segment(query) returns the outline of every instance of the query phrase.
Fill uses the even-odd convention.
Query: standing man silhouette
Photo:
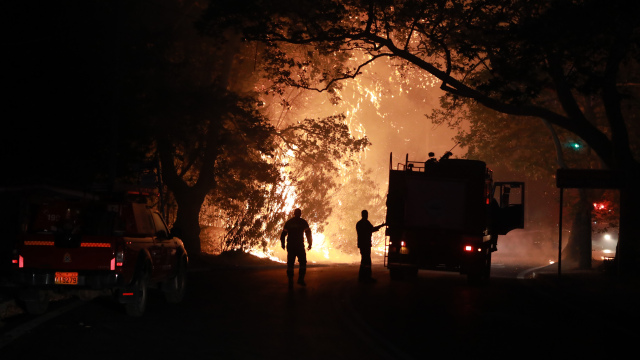
[[[363,218],[356,223],[357,239],[357,245],[360,250],[361,256],[361,262],[359,272],[359,282],[376,282],[371,276],[372,273],[371,268],[372,265],[371,260],[371,254],[372,240],[371,242],[372,233],[378,231],[381,227],[385,225],[384,223],[374,227],[368,219],[368,210],[362,210],[361,214]]]
[[[299,275],[297,283],[303,286],[307,285],[304,280],[306,269],[306,254],[304,244],[304,235],[306,235],[309,251],[312,246],[312,234],[308,222],[301,218],[301,210],[298,208],[294,210],[294,217],[290,219],[284,224],[284,228],[280,237],[282,248],[285,249],[285,237],[287,241],[286,247],[287,251],[287,273],[289,284],[289,289],[293,288],[294,267],[295,259],[298,258],[299,268]]]

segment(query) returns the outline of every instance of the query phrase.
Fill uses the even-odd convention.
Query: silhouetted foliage
[[[242,28],[245,38],[260,40],[272,47],[286,70],[280,72],[282,83],[330,91],[338,80],[357,76],[361,67],[378,58],[392,57],[408,71],[426,71],[439,78],[453,108],[463,97],[504,114],[541,118],[576,135],[590,147],[607,167],[622,171],[629,186],[621,189],[620,237],[618,255],[621,273],[640,272],[640,228],[634,224],[635,208],[640,199],[640,191],[633,185],[640,181],[640,165],[637,159],[638,143],[629,137],[629,123],[637,120],[637,92],[640,16],[640,3],[625,1],[544,1],[480,0],[463,2],[410,0],[395,2],[384,1],[329,0],[290,2],[278,0],[255,1],[246,11],[228,1],[211,1],[199,27],[204,33],[215,31],[215,17],[223,12],[232,24]],[[283,54],[281,44],[300,44],[309,46],[314,57],[343,52],[365,52],[370,59],[351,67],[311,70],[312,58],[301,53]],[[578,99],[583,96],[601,97],[607,120],[607,130],[601,130],[589,121]],[[552,104],[538,102],[539,94],[549,91],[554,99]],[[636,111],[624,112],[625,106]]]
[[[124,53],[131,64],[127,92],[132,100],[130,110],[131,120],[147,127],[145,133],[149,134],[150,155],[159,157],[164,181],[177,205],[174,227],[193,253],[200,252],[200,218],[203,202],[215,206],[214,217],[224,218],[225,248],[250,247],[265,242],[286,215],[278,191],[281,181],[281,170],[286,160],[281,147],[290,147],[296,158],[296,162],[307,163],[308,169],[302,166],[294,167],[294,183],[300,204],[308,207],[307,218],[321,222],[331,212],[323,198],[334,183],[329,180],[335,167],[331,163],[361,149],[368,141],[353,139],[339,117],[306,121],[298,124],[274,127],[257,90],[270,80],[264,79],[263,63],[256,60],[254,44],[242,42],[233,29],[221,27],[219,32],[207,37],[197,36],[193,24],[201,10],[198,2],[171,2],[160,6],[145,4],[129,4],[131,11],[140,15],[145,21],[127,23],[133,36],[127,39]]]

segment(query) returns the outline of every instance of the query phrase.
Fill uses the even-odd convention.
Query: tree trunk
[[[200,210],[204,201],[204,197],[194,193],[193,189],[186,187],[174,193],[178,209],[175,222],[173,227],[175,235],[179,237],[183,241],[188,254],[194,256],[201,253],[201,248],[200,229],[199,218]]]
[[[172,232],[182,240],[189,255],[197,256],[201,253],[200,231],[199,218],[201,207],[208,192],[212,190],[215,186],[214,174],[212,170],[213,165],[200,170],[200,176],[197,182],[193,186],[189,186],[178,174],[177,170],[173,162],[173,155],[168,140],[164,137],[160,137],[158,141],[158,146],[159,154],[162,166],[162,173],[164,181],[170,191],[172,191],[177,204],[177,213]],[[214,145],[207,148],[204,164],[215,164],[217,151]]]
[[[640,190],[637,185],[640,184],[640,166],[636,165],[629,169],[625,175],[625,185],[620,191],[620,214],[619,235],[616,253],[616,258],[618,274],[622,279],[636,278],[640,278],[640,226],[638,222],[640,219],[640,213],[639,209],[640,201]]]
[[[592,206],[588,200],[586,189],[579,189],[579,200],[575,208],[576,211],[574,215],[569,240],[566,247],[563,251],[565,255],[565,259],[570,263],[575,263],[579,269],[590,269],[592,266],[592,238],[591,215]]]

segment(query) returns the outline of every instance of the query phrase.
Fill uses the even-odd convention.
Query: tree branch
[[[509,104],[499,100],[490,97],[466,85],[432,64],[409,52],[398,48],[392,41],[379,37],[375,37],[374,40],[384,45],[393,55],[404,59],[412,63],[430,73],[445,83],[443,90],[458,96],[472,99],[489,108],[505,114],[541,118],[570,131],[579,136],[588,143],[591,147],[607,164],[611,164],[612,158],[612,146],[610,140],[600,131],[588,122],[577,122],[573,119],[559,114],[543,107],[532,105],[519,105]]]

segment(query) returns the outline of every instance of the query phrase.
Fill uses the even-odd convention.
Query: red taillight
[[[482,252],[482,248],[480,247],[474,248],[474,246],[470,245],[465,245],[464,247],[464,251],[469,252],[471,252],[475,251]]]
[[[19,253],[17,249],[15,249],[12,251],[12,255],[11,264],[15,266],[16,265],[20,268],[24,267],[23,266],[24,261],[23,258]]]
[[[12,259],[12,264],[14,265],[18,265],[19,268],[22,268],[24,265],[24,261],[22,256],[20,256],[16,259]]]
[[[123,266],[124,258],[124,252],[122,248],[120,246],[116,252],[115,258],[113,259],[115,263],[115,266],[121,267]]]
[[[405,241],[401,241],[400,244],[400,251],[399,249],[400,254],[405,254],[403,255],[409,254],[410,251],[408,245],[407,247],[407,243]]]

